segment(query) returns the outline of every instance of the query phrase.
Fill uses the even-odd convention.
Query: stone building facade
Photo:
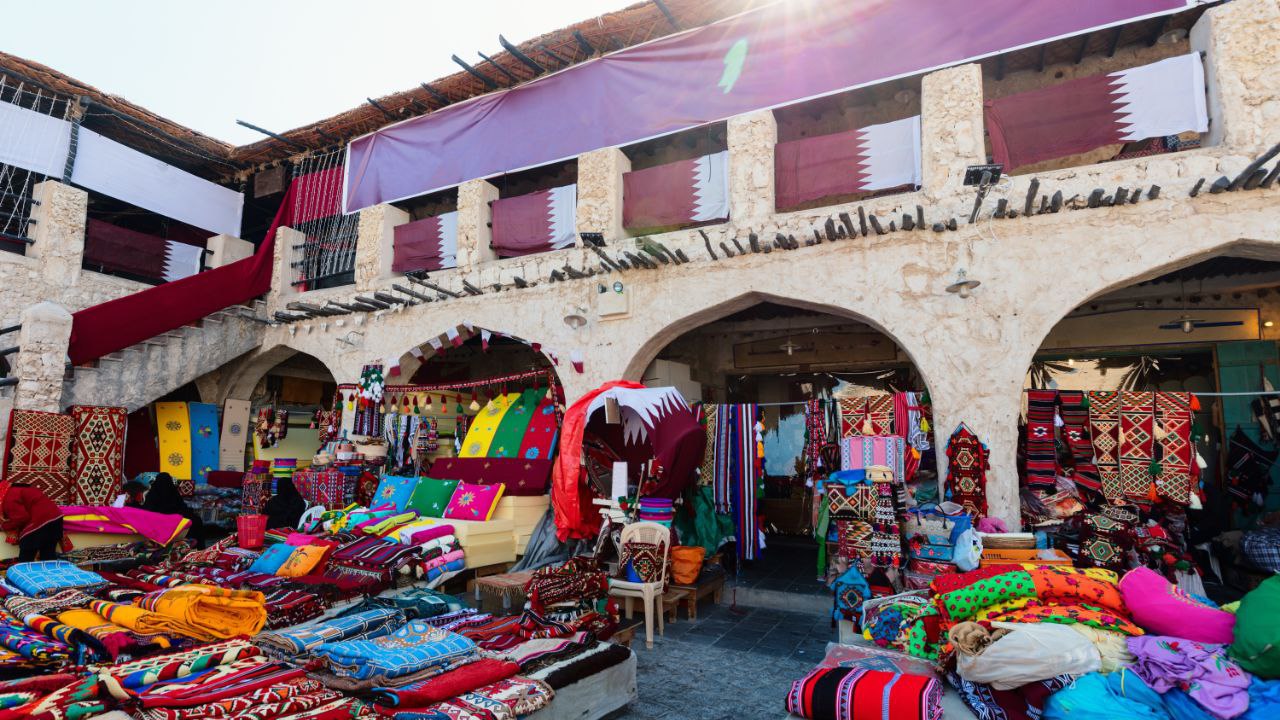
[[[1200,179],[1232,178],[1280,139],[1280,4],[1275,0],[1239,0],[1207,9],[1184,43],[1204,56],[1212,125],[1204,147],[1190,151],[1018,174],[994,187],[974,224],[968,222],[976,191],[962,183],[965,168],[985,162],[983,97],[1017,89],[1025,80],[1014,75],[997,84],[975,63],[934,71],[920,79],[923,183],[918,191],[811,210],[775,213],[773,164],[778,125],[771,110],[728,119],[730,221],[650,238],[687,255],[687,263],[603,273],[597,254],[585,246],[500,261],[489,248],[489,202],[499,195],[493,183],[473,179],[458,188],[458,268],[432,273],[430,281],[462,295],[388,310],[270,325],[246,320],[187,330],[193,338],[147,353],[125,354],[108,382],[91,377],[103,367],[65,370],[58,350],[63,317],[35,300],[51,300],[70,310],[132,290],[126,284],[80,271],[74,254],[84,226],[75,191],[48,182],[41,257],[0,259],[0,290],[7,294],[9,313],[25,302],[22,332],[35,335],[17,357],[23,381],[8,399],[18,406],[50,410],[70,400],[138,407],[173,389],[173,382],[191,375],[207,402],[245,395],[269,367],[298,351],[318,358],[340,382],[354,380],[365,363],[393,359],[409,377],[420,361],[409,350],[464,323],[529,339],[584,358],[581,374],[562,360],[557,370],[569,401],[611,379],[638,380],[661,349],[683,333],[763,301],[824,312],[867,324],[891,337],[927,383],[935,413],[934,431],[939,444],[963,421],[989,443],[992,467],[987,491],[993,514],[1017,522],[1017,424],[1027,367],[1056,323],[1091,299],[1218,254],[1280,261],[1280,187],[1190,195]],[[288,228],[279,230],[274,288],[265,300],[266,317],[297,302],[320,305],[405,284],[391,269],[393,228],[410,220],[401,208],[383,204],[360,212],[355,285],[298,293],[289,284],[287,248],[296,241]],[[622,230],[622,177],[630,162],[621,150],[606,147],[578,157],[578,231],[603,233],[609,254],[636,247]],[[1021,209],[1033,181],[1041,193],[1086,199],[1094,190],[1140,192],[1137,202],[1090,208],[1078,200],[1058,212],[995,220],[991,210],[1000,198]],[[726,256],[719,244],[748,246],[751,233],[770,244],[776,234],[809,240],[817,230],[822,243]],[[857,219],[864,215],[898,223],[893,233],[863,232]],[[967,298],[946,290],[961,273],[982,283]],[[828,240],[826,226],[851,217],[853,237]],[[596,270],[590,277],[550,280],[566,267]],[[904,232],[900,219],[923,211],[925,226]],[[1062,72],[1105,71],[1122,57]],[[242,256],[244,248],[226,238],[226,259]],[[563,319],[581,313],[587,324],[575,328]],[[484,292],[478,296],[461,293],[464,280]],[[517,288],[516,277],[538,284]]]

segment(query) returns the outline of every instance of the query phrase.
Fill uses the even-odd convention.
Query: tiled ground
[[[788,536],[770,535],[761,558],[755,561],[744,561],[741,571],[735,579],[735,584],[740,587],[805,595],[815,595],[830,598],[832,591],[816,578],[817,572],[816,567],[817,551],[815,543],[809,538],[797,538]]]
[[[698,621],[681,620],[667,627],[665,637],[655,638],[654,649],[645,649],[642,629],[633,643],[639,662],[639,700],[613,717],[617,720],[699,720],[768,718],[774,720],[784,717],[783,702],[791,682],[803,676],[824,656],[826,644],[836,636],[827,616],[766,609],[731,608],[703,603]]]

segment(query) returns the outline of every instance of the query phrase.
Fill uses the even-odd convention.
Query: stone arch
[[[406,348],[398,356],[388,356],[388,363],[393,357],[398,360],[400,374],[396,381],[388,380],[388,384],[405,384],[421,366],[441,353],[434,350],[429,343],[429,339],[444,335],[443,331],[434,335],[423,335],[423,340]],[[526,338],[509,335],[475,324],[468,326],[457,326],[461,329],[469,332],[462,337],[464,342],[480,338],[482,332],[492,332],[494,338],[509,337],[530,343],[539,342],[536,338]],[[562,375],[554,360],[545,349],[536,349],[530,344],[529,351],[542,358],[555,376],[557,383],[563,384]],[[413,353],[413,349],[422,349],[423,355],[419,357]],[[569,363],[569,357],[559,358],[562,363]]]
[[[222,384],[219,401],[224,401],[229,398],[248,399],[257,384],[271,369],[297,355],[306,355],[319,361],[339,383],[343,381],[330,363],[320,356],[281,343],[254,352],[231,370]]]

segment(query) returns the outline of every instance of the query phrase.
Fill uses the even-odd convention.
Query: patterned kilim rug
[[[119,492],[123,473],[124,450],[127,422],[126,408],[76,405],[68,409],[74,424],[71,469],[71,504],[91,506],[110,504]]]
[[[6,449],[8,460],[4,477],[11,483],[33,484],[58,504],[70,504],[72,499],[70,463],[74,421],[70,416],[54,413],[14,409],[11,413]]]
[[[1089,391],[1087,395],[1089,406],[1089,425],[1094,455],[1094,464],[1097,469],[1102,492],[1109,501],[1123,497],[1119,474],[1118,455],[1120,394],[1112,391]]]

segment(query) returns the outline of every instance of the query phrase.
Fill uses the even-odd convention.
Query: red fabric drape
[[[222,267],[151,288],[74,313],[69,353],[72,364],[83,364],[151,338],[195,322],[211,314],[262,295],[270,289],[274,262],[275,235],[277,228],[293,224],[293,212],[295,184],[291,184],[263,241],[253,256]]]
[[[624,188],[623,223],[627,229],[642,229],[668,227],[690,223],[695,213],[694,193],[697,160],[684,160],[626,173],[623,178]]]
[[[393,272],[400,273],[421,270],[433,271],[442,269],[443,254],[442,250],[440,221],[438,217],[430,217],[394,227]]]
[[[132,230],[94,219],[89,219],[86,226],[84,260],[88,264],[100,266],[105,269],[159,280],[163,280],[167,243],[165,239]]]
[[[862,187],[864,178],[859,163],[863,160],[859,145],[861,130],[853,130],[780,143],[775,146],[776,204],[779,209],[790,208],[815,200],[858,192]]]
[[[994,162],[1005,165],[1005,172],[1042,161],[1086,152],[1105,145],[1122,142],[1116,98],[1112,93],[1111,80],[1106,74],[1068,81],[1054,86],[985,101],[985,122],[991,143]]]
[[[144,472],[155,472],[159,470],[159,462],[157,437],[149,406],[129,414],[127,420],[124,453],[124,473],[127,478],[131,479]]]
[[[492,247],[500,258],[515,257],[551,251],[550,191],[539,191],[524,195],[497,200],[491,205],[492,223]]]
[[[611,381],[586,394],[566,410],[561,427],[559,454],[553,467],[551,500],[559,540],[591,538],[597,534],[599,529],[599,516],[595,513],[591,504],[592,496],[585,479],[585,470],[582,465],[582,441],[587,419],[587,410],[592,401],[603,392],[615,387],[644,388],[642,384],[626,381]]]

